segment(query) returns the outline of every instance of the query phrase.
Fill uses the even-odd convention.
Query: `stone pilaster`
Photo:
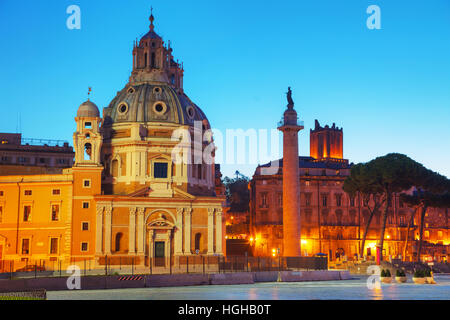
[[[112,227],[112,206],[109,206],[105,207],[105,253],[106,255],[111,254],[111,245],[112,241],[111,237]]]
[[[182,243],[183,241],[182,237],[183,235],[183,208],[177,208],[176,213],[177,211],[177,215],[176,228],[174,237],[175,244],[174,242],[175,255],[182,255],[183,251]]]
[[[208,208],[208,244],[207,253],[211,255],[214,254],[214,208]]]
[[[136,252],[136,214],[137,208],[133,207],[129,209],[129,254],[133,256]]]
[[[216,250],[215,250],[217,254],[223,254],[222,244],[223,242],[222,235],[223,237],[222,226],[222,217],[223,213],[222,208],[216,208],[216,213],[215,215],[216,219],[215,223],[216,233]]]
[[[187,255],[191,254],[191,232],[192,234],[191,227],[191,222],[192,208],[185,208],[184,211],[185,220],[184,233],[185,238],[184,249],[184,254]]]
[[[104,207],[102,206],[97,206],[96,209],[96,255],[101,255],[103,252],[102,242],[103,236],[103,231],[102,233],[103,227],[103,215]]]
[[[144,216],[145,208],[138,208],[137,211],[137,229],[138,227],[137,233],[138,241],[137,252],[139,255],[143,255],[144,253]]]

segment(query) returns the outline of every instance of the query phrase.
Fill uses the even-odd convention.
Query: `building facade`
[[[361,241],[369,215],[369,209],[360,197],[350,198],[343,190],[343,184],[351,169],[351,163],[342,157],[343,139],[342,129],[326,126],[322,128],[316,120],[316,127],[311,132],[311,157],[298,157],[300,193],[299,198],[300,208],[301,236],[298,240],[302,245],[302,255],[312,255],[325,252],[332,260],[338,258],[354,259],[360,252]],[[279,248],[283,251],[283,158],[279,162],[280,169],[274,174],[266,174],[269,164],[258,167],[250,183],[250,225],[252,244],[255,255],[265,256],[270,255]],[[415,259],[418,245],[419,213],[414,220],[409,234],[408,249],[404,251],[409,221],[414,209],[406,206],[399,200],[399,195],[395,195],[389,214],[383,253],[385,257],[397,257],[406,255],[407,260]],[[449,210],[430,208],[425,219],[424,245],[423,258],[433,258],[439,261],[448,259],[448,252],[450,243],[449,224]],[[371,223],[364,249],[364,255],[374,258],[376,254],[376,241],[378,237],[381,221],[381,214],[377,213]],[[318,133],[322,136],[317,138]]]
[[[74,135],[75,163],[60,174],[0,176],[0,260],[14,260],[17,267],[30,261],[43,260],[47,263],[90,260],[96,267],[104,265],[106,255],[110,263],[133,264],[137,266],[167,267],[177,262],[177,257],[194,255],[219,256],[224,254],[225,235],[222,208],[225,199],[221,192],[219,167],[212,162],[199,161],[195,159],[196,152],[205,152],[214,145],[209,122],[202,110],[190,100],[183,90],[183,67],[173,59],[172,50],[154,30],[154,16],[150,16],[150,30],[133,47],[133,70],[128,83],[104,110],[101,117],[98,107],[89,99],[78,108]],[[194,139],[197,134],[201,136],[200,142]]]
[[[72,167],[74,162],[74,150],[67,142],[38,139],[22,139],[22,134],[0,133],[0,175],[33,174],[56,173],[62,173],[62,169]]]

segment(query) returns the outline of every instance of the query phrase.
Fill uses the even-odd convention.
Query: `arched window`
[[[121,242],[123,235],[123,234],[119,232],[119,233],[116,234],[115,241],[115,251],[118,252],[121,250]]]
[[[147,63],[148,57],[147,53],[145,53],[144,60],[144,68],[147,67]]]
[[[84,160],[91,160],[92,150],[92,145],[90,143],[86,143],[84,149]]]
[[[151,56],[151,67],[154,68],[155,68],[155,53],[152,53]]]
[[[195,238],[195,248],[196,252],[197,250],[201,251],[201,235],[202,237],[201,233],[196,233]]]

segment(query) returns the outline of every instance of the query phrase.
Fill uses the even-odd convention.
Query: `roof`
[[[310,157],[299,156],[299,168],[306,169],[332,169],[336,170],[347,169],[351,169],[352,165],[353,164],[349,164],[348,160],[344,159],[335,159],[331,158],[325,159],[320,159],[320,160]],[[269,163],[262,165],[258,166],[258,168],[265,168],[270,167],[273,163]],[[283,166],[283,159],[278,159],[278,165],[281,169]]]
[[[108,107],[104,109],[104,126],[110,126],[115,123],[136,122],[141,122],[145,123],[152,122],[163,122],[187,125],[194,125],[194,121],[206,121],[206,127],[210,127],[209,123],[204,113],[197,105],[192,102],[186,94],[175,90],[168,84],[155,82],[146,82],[134,85],[129,84],[117,94]]]

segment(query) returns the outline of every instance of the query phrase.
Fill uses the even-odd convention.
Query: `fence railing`
[[[193,274],[273,271],[304,270],[328,270],[328,261],[326,257],[270,257],[222,256],[190,255],[192,256],[182,256],[155,258],[145,257],[115,256],[103,256],[95,258],[81,258],[55,261],[55,260],[0,261],[0,279],[30,278],[45,277],[63,277],[71,275],[76,268],[81,276],[102,275],[169,274]]]

